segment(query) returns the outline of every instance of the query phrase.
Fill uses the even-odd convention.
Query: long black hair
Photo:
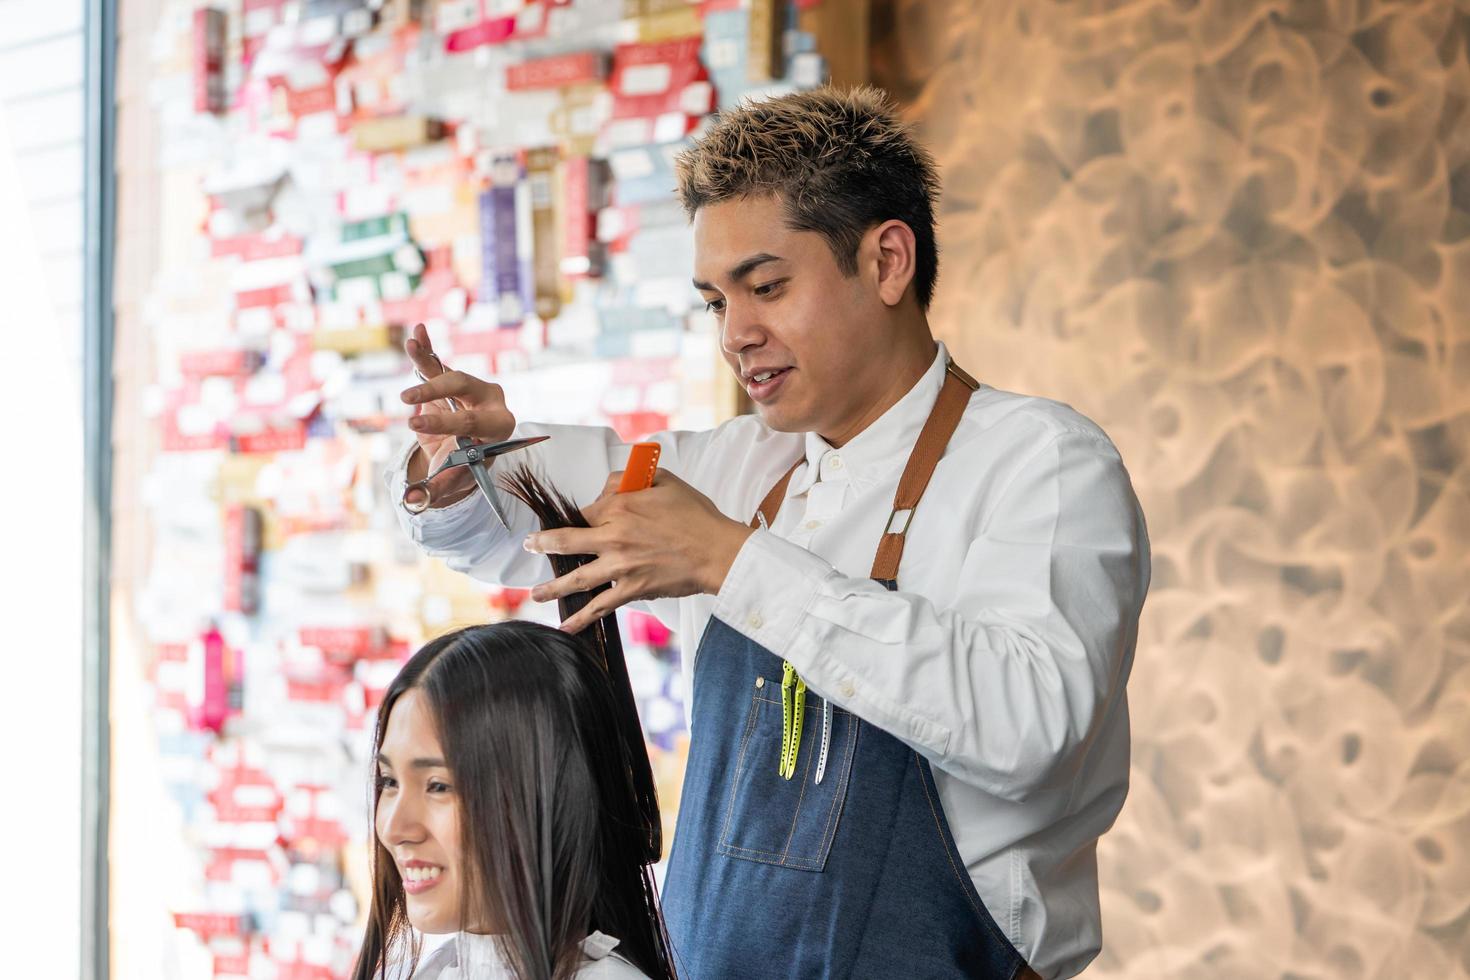
[[[421,690],[431,710],[460,805],[461,909],[465,919],[487,914],[496,922],[502,954],[521,980],[561,980],[575,975],[582,957],[581,942],[595,930],[618,938],[618,952],[651,978],[673,980],[674,970],[649,863],[649,829],[631,774],[650,766],[643,741],[624,738],[620,712],[605,666],[588,641],[542,625],[516,621],[461,629],[429,642],[408,661],[388,689],[378,711],[372,757],[378,754],[394,704],[407,690]],[[419,951],[408,925],[403,884],[391,855],[374,837],[372,909],[353,980],[384,980],[390,963],[405,953],[415,962]]]
[[[616,705],[618,734],[630,745],[643,746],[642,729],[615,615],[610,613],[593,622],[582,634],[606,670]],[[522,465],[503,478],[500,485],[526,504],[544,529],[570,527],[587,528],[589,523],[578,507],[566,496],[536,476],[529,467]],[[645,750],[630,753],[631,768],[629,773],[646,831],[647,848],[645,860],[651,863],[658,861],[663,853],[662,826],[655,782],[647,754]],[[563,623],[611,585],[605,583],[595,588],[565,596],[557,602]],[[564,576],[595,559],[595,555],[568,555],[552,554],[547,556],[556,576]]]

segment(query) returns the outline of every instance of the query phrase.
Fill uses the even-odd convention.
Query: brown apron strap
[[[907,531],[915,510],[941,457],[965,410],[971,394],[978,385],[973,378],[950,362],[948,366],[944,385],[912,451],[896,492],[893,507],[872,566],[871,578],[890,582],[896,579]]]
[[[759,528],[762,516],[767,528],[773,525],[778,511],[784,499],[786,489],[795,471],[804,460],[804,456],[794,462],[785,474],[770,490],[760,505],[756,516],[751,519],[750,524],[751,528]]]
[[[895,580],[903,549],[907,530],[913,514],[941,457],[967,406],[970,395],[979,385],[972,377],[950,361],[947,366],[945,382],[911,453],[897,490],[893,507],[872,568],[871,577],[883,580]],[[749,526],[758,527],[762,515],[768,528],[773,525],[790,480],[803,460],[799,458],[766,495]]]

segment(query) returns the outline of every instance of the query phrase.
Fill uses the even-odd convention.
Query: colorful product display
[[[677,0],[245,0],[225,6],[174,3],[152,44],[161,176],[161,267],[140,317],[153,353],[145,406],[155,443],[142,480],[147,572],[124,593],[144,646],[156,741],[195,872],[171,913],[178,943],[217,977],[333,978],[347,975],[358,942],[368,847],[366,751],[376,706],[399,665],[424,639],[455,626],[515,616],[551,620],[523,591],[488,588],[422,557],[399,533],[384,476],[408,440],[400,391],[413,382],[401,345],[405,330],[423,321],[449,366],[500,382],[509,402],[545,421],[611,425],[627,440],[667,427],[707,428],[724,414],[714,327],[689,284],[690,230],[673,196],[673,157],[718,105],[823,80],[814,38],[798,29],[801,3]],[[672,833],[683,767],[685,730],[674,637],[647,614],[626,612],[623,625],[627,660]]]

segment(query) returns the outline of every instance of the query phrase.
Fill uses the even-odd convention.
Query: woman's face
[[[376,815],[376,834],[393,859],[404,884],[408,919],[414,928],[429,934],[451,933],[466,928],[460,906],[462,871],[458,850],[459,805],[425,696],[413,688],[399,697],[391,711],[376,762],[381,786]]]

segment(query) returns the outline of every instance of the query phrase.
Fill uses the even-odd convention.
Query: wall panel
[[[1470,977],[1470,460],[1470,11],[1454,3],[986,2],[883,0],[875,5],[874,80],[898,95],[945,169],[941,283],[933,320],[962,363],[988,383],[1064,399],[1103,423],[1122,449],[1149,518],[1156,572],[1129,690],[1135,735],[1132,793],[1118,825],[1100,846],[1107,946],[1088,977]]]

